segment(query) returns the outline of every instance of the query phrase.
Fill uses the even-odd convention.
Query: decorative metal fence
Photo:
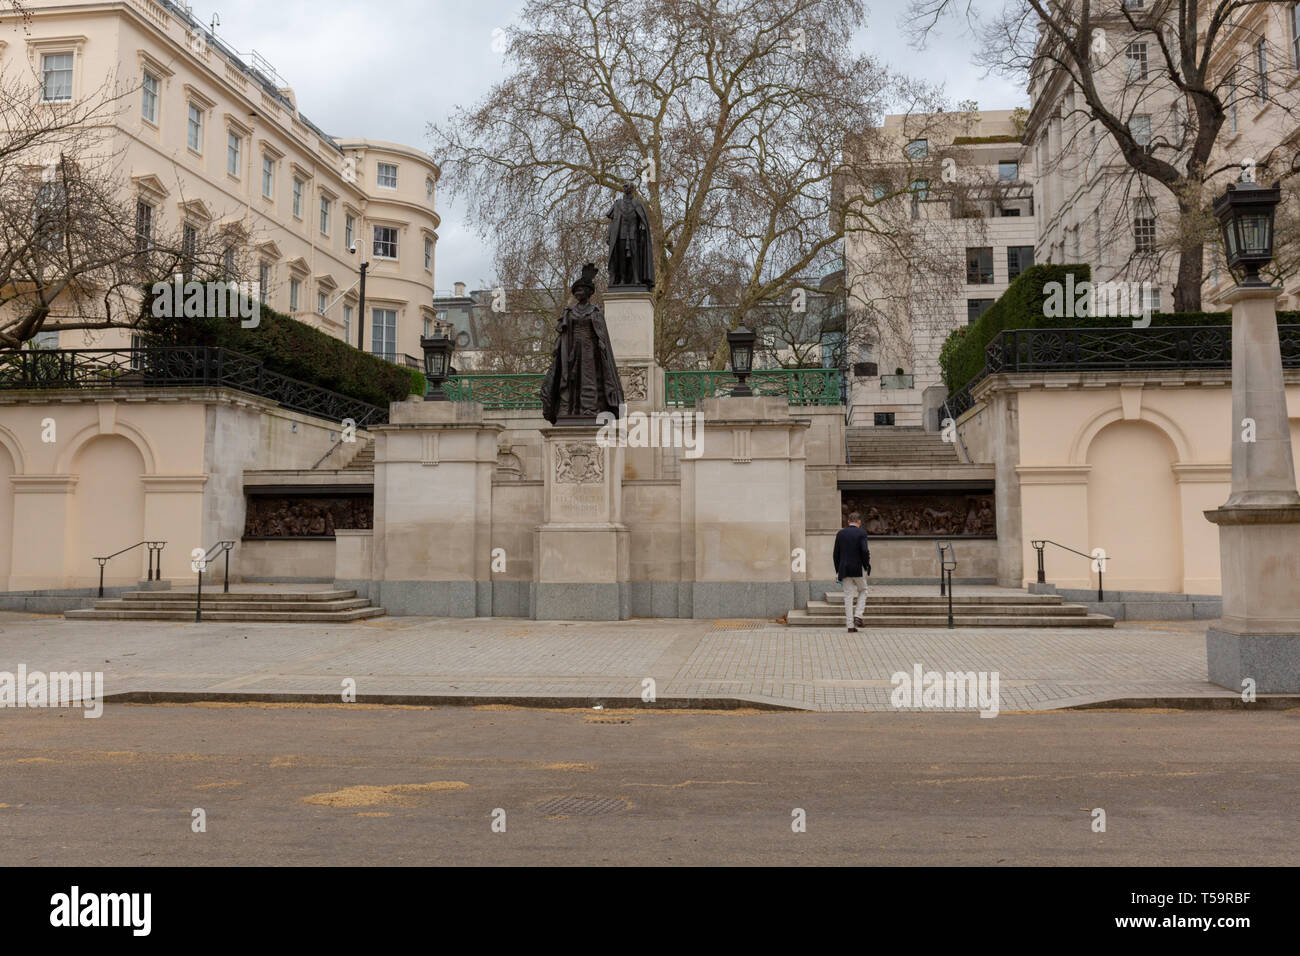
[[[259,360],[228,349],[193,346],[160,346],[112,350],[13,350],[0,352],[0,390],[99,388],[226,387],[246,392],[268,399],[285,408],[337,422],[349,417],[360,427],[388,422],[388,408],[382,408],[266,369]]]
[[[954,419],[973,406],[972,388],[987,375],[1000,373],[1132,369],[1232,368],[1232,327],[1227,324],[1210,326],[1179,326],[1140,328],[1054,328],[1003,330],[986,346],[984,370],[947,398],[947,405]],[[1300,368],[1300,325],[1278,325],[1283,367]]]
[[[488,410],[527,409],[541,409],[541,387],[545,375],[534,373],[516,374],[461,374],[450,376],[443,385],[443,391],[450,400],[479,402]]]

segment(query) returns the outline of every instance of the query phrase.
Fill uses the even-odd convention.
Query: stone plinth
[[[805,513],[805,437],[809,422],[792,419],[785,398],[758,396],[747,398],[705,399],[698,404],[704,420],[700,457],[681,459],[682,528],[694,531],[682,535],[682,580],[689,583],[679,595],[679,616],[701,618],[774,618],[807,604],[810,577],[821,579],[832,573],[832,568],[808,568]],[[802,570],[796,570],[797,549],[803,556]]]
[[[497,464],[498,438],[504,426],[484,422],[482,405],[468,402],[425,402],[418,400],[392,404],[389,425],[371,428],[376,436],[375,460],[372,600],[392,614],[470,617],[492,614],[490,539],[492,480]]]
[[[1219,527],[1223,604],[1222,622],[1207,631],[1208,672],[1212,682],[1237,691],[1250,678],[1259,693],[1300,692],[1300,533],[1300,494],[1297,490],[1274,304],[1280,290],[1266,287],[1239,287],[1224,298],[1233,306],[1233,396],[1232,485],[1228,501],[1218,509],[1204,512],[1207,519]]]
[[[622,520],[623,449],[597,441],[599,429],[593,426],[568,426],[543,429],[544,451],[543,459],[544,479],[543,522],[537,531],[534,559],[535,577],[531,600],[531,616],[540,620],[626,620],[630,615],[628,531]]]
[[[606,291],[603,303],[612,348],[618,368],[629,413],[646,414],[665,407],[663,370],[655,364],[654,337],[654,309],[650,293],[636,290],[622,291]],[[661,477],[656,470],[658,448],[627,448],[624,457],[625,479],[649,479]]]

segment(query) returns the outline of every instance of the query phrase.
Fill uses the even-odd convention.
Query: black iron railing
[[[947,398],[949,413],[955,420],[973,406],[972,388],[988,375],[997,373],[1131,369],[1231,368],[1232,325],[1197,326],[1082,328],[1038,328],[1001,331],[985,348],[985,368]],[[1283,367],[1300,368],[1300,325],[1278,325]]]
[[[223,593],[229,593],[229,552],[234,547],[236,542],[232,540],[222,540],[205,550],[197,547],[192,555],[191,567],[197,574],[197,584],[195,614],[195,623],[201,622],[203,574],[207,569],[208,562],[220,549],[224,556],[224,572]]]
[[[1091,560],[1093,569],[1098,573],[1098,581],[1097,602],[1104,601],[1103,578],[1106,562],[1111,558],[1100,548],[1094,549],[1092,553],[1085,553],[1048,539],[1031,540],[1031,545],[1037,550],[1037,583],[1046,584],[1044,553],[1046,544],[1050,544],[1074,554]]]
[[[952,574],[957,564],[955,557],[955,551],[950,541],[940,541],[935,543],[938,551],[940,576],[940,595],[948,597],[948,627],[952,630],[955,626],[953,608],[953,597]]]
[[[195,346],[147,346],[127,349],[13,350],[0,352],[0,390],[140,387],[144,388],[202,386],[231,388],[260,396],[292,410],[337,422],[351,418],[358,427],[387,423],[388,410],[266,369],[261,361],[233,350]]]
[[[1005,330],[993,339],[986,348],[985,373],[1135,368],[1146,369],[1175,368],[1230,368],[1232,356],[1232,326],[1224,325],[1207,326],[1090,328]],[[1300,325],[1280,325],[1278,329],[1284,367],[1300,367]]]
[[[161,568],[161,554],[166,543],[165,541],[151,541],[147,540],[139,542],[106,556],[96,556],[92,559],[97,560],[99,567],[99,574],[98,597],[104,598],[104,569],[107,562],[111,559],[139,547],[144,546],[148,552],[148,581],[160,580]]]

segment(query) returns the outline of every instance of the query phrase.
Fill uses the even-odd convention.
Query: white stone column
[[[1223,589],[1223,616],[1218,625],[1206,631],[1209,680],[1238,692],[1249,679],[1258,693],[1300,692],[1300,539],[1300,495],[1297,491],[1275,309],[1280,290],[1266,287],[1238,287],[1223,297],[1233,308],[1233,358],[1232,483],[1229,498],[1221,508],[1204,512],[1207,519],[1218,526]]]

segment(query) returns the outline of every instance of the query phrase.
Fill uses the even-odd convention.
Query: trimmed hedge
[[[151,314],[152,297],[146,296],[139,330],[151,344],[200,346],[227,348],[261,360],[267,369],[381,407],[415,394],[423,395],[427,386],[421,371],[403,367],[362,351],[318,329],[262,306],[259,325],[243,329],[238,318],[156,318]]]
[[[1034,328],[1081,328],[1132,327],[1133,318],[1125,316],[1047,316],[1045,306],[1049,296],[1045,289],[1049,283],[1058,282],[1064,288],[1069,274],[1073,274],[1075,287],[1091,277],[1088,264],[1032,265],[1012,282],[1005,293],[973,324],[955,329],[944,342],[939,358],[942,379],[951,394],[984,372],[986,347],[1000,332],[1011,329]],[[1231,323],[1231,312],[1202,312],[1190,313],[1152,312],[1151,326],[1172,326],[1227,325]],[[1279,324],[1300,323],[1300,312],[1278,312]]]

